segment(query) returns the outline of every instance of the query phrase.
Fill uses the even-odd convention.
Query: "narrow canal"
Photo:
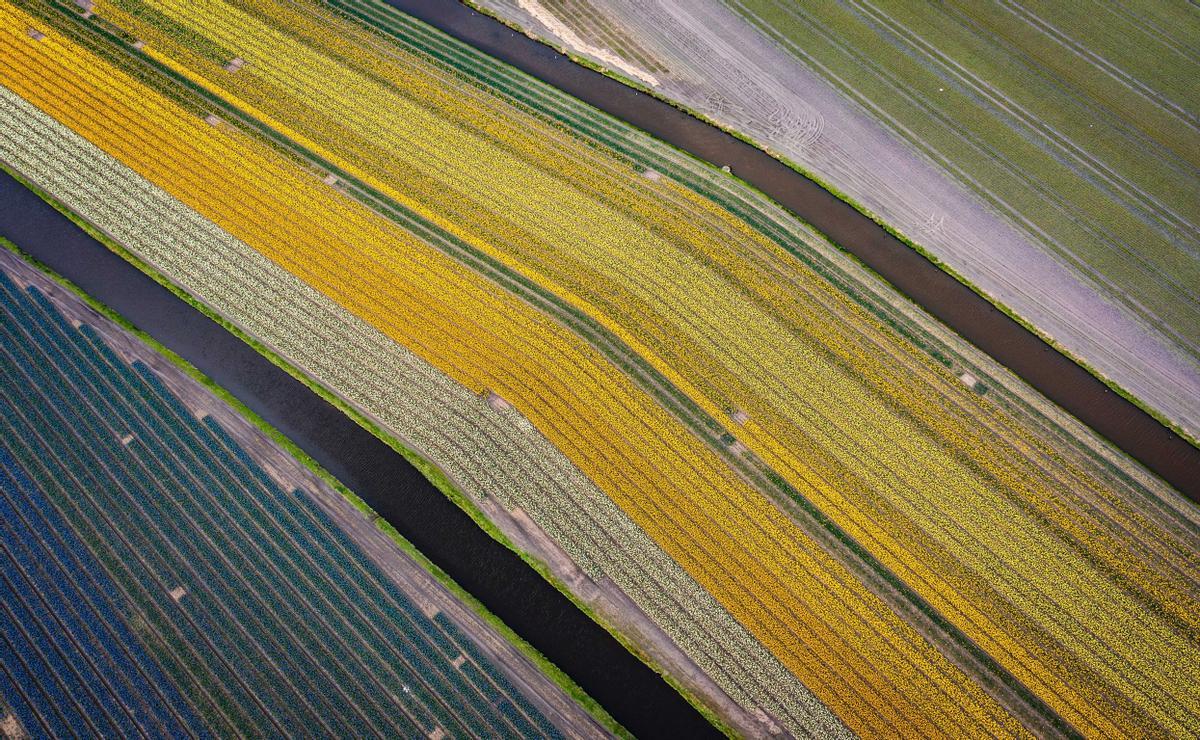
[[[364,500],[438,566],[587,691],[626,728],[640,737],[719,737],[715,730],[667,683],[582,612],[511,551],[497,543],[395,451],[232,334],[101,244],[15,179],[0,170],[0,234],[120,314],[213,379],[295,443]]]

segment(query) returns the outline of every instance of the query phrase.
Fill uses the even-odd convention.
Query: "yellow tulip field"
[[[370,0],[329,4],[306,0],[101,0],[86,18],[74,5],[0,1],[0,89],[25,102],[0,108],[0,161],[56,195],[52,172],[100,194],[114,175],[68,168],[70,146],[111,162],[251,255],[241,260],[176,227],[140,224],[155,248],[122,245],[221,314],[222,281],[299,280],[316,298],[250,289],[244,301],[270,320],[253,329],[255,337],[304,368],[317,365],[287,349],[285,325],[322,335],[316,300],[374,335],[312,376],[405,439],[424,438],[388,421],[392,392],[354,367],[396,346],[440,383],[470,392],[438,396],[453,407],[494,393],[530,424],[543,452],[493,453],[466,405],[453,412],[469,430],[453,434],[509,506],[520,506],[594,577],[610,577],[749,715],[758,710],[792,734],[965,737],[1058,734],[1100,737],[1188,736],[1200,733],[1200,517],[1189,503],[896,295],[809,228],[739,182]],[[80,203],[74,210],[108,234],[114,210]],[[422,452],[450,473],[458,463],[430,441]],[[616,538],[632,543],[626,554],[592,555]],[[538,487],[531,469],[569,471]],[[20,164],[3,144],[43,153]],[[212,268],[185,273],[174,254]]]

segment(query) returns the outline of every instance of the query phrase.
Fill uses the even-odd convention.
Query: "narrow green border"
[[[472,609],[528,658],[604,727],[618,737],[630,739],[634,736],[566,674],[425,556],[389,523],[293,442],[234,396],[191,364],[112,309],[95,299],[9,240],[0,235],[0,244],[80,299],[91,308],[123,329],[166,358],[183,372],[233,408],[345,498],[454,595]],[[186,302],[251,346],[402,455],[435,486],[467,513],[494,539],[517,554],[592,619],[613,635],[627,649],[661,675],[720,730],[732,737],[732,732],[703,705],[699,704],[646,656],[578,599],[539,561],[516,547],[449,479],[439,468],[389,435],[345,402],[310,379],[267,348],[219,316],[98,230],[42,189],[0,162],[2,169],[90,235]]]
[[[565,56],[574,63],[592,70],[656,99],[702,122],[712,126],[761,151],[822,188],[875,223],[896,239],[916,252],[1083,369],[1113,391],[1140,409],[1193,446],[1200,450],[1200,437],[1194,437],[1165,415],[1124,388],[1010,308],[988,294],[959,272],[822,177],[735,128],[722,124],[634,79],[577,54],[506,18],[475,0],[457,0],[464,5]],[[923,311],[923,307],[862,262],[858,257],[839,244],[830,241],[835,247]],[[793,212],[753,185],[735,176],[743,185],[788,212]],[[685,151],[683,152],[702,162],[707,162]]]

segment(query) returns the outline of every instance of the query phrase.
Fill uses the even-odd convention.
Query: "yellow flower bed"
[[[853,728],[869,734],[885,734],[900,724],[925,735],[1013,731],[1016,726],[987,696],[809,540],[767,500],[746,485],[653,401],[581,340],[394,225],[319,182],[319,178],[244,135],[203,122],[55,32],[36,45],[25,41],[24,28],[34,21],[12,7],[4,7],[2,83],[467,386],[495,391],[521,411]]]
[[[1197,665],[1188,637],[1160,612],[1197,630],[1196,602],[1185,581],[1159,572],[1131,553],[1127,531],[1154,531],[1154,526],[1087,476],[873,322],[844,296],[726,211],[667,181],[650,187],[626,164],[472,91],[413,55],[386,56],[370,49],[370,35],[344,23],[334,35],[304,7],[252,0],[203,7],[182,0],[153,0],[156,8],[250,60],[246,68],[230,75],[173,39],[144,28],[160,58],[330,160],[594,316],[715,418],[732,406],[749,411],[752,421],[733,433],[1072,723],[1101,735],[1148,720],[1176,731],[1197,709],[1197,698],[1179,678]],[[1184,573],[1196,564],[1165,537],[1141,545]],[[1082,523],[1072,498],[1086,493],[1110,521],[1107,528]],[[1182,668],[1167,656],[1187,655]]]

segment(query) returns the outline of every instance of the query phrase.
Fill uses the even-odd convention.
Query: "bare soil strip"
[[[388,4],[690,154],[717,166],[729,166],[734,173],[819,230],[935,317],[1192,500],[1200,503],[1200,450],[969,288],[835,195],[764,152],[687,113],[598,72],[582,66],[544,44],[512,30],[499,21],[460,4],[442,3],[432,5],[415,0],[387,0]]]

